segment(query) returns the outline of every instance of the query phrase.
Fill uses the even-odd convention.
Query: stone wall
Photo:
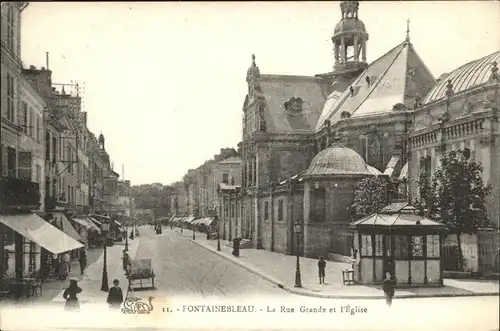
[[[308,223],[304,228],[305,235],[304,250],[304,257],[318,258],[320,256],[328,256],[328,253],[330,245],[330,226],[327,224],[314,224]]]

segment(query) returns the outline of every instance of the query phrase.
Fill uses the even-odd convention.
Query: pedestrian
[[[319,258],[318,264],[319,278],[319,282],[320,284],[324,284],[325,273],[326,263],[326,262],[322,256],[320,257]]]
[[[80,265],[81,275],[83,275],[87,264],[87,257],[86,248],[84,247],[82,247],[80,251],[79,260]]]
[[[126,274],[128,276],[130,271],[131,265],[131,260],[129,255],[127,251],[125,250],[123,250],[123,256],[122,260],[123,268],[125,272],[125,276]]]
[[[69,268],[70,262],[69,254],[67,252],[63,254],[61,260],[61,274],[62,280],[64,280],[68,277],[70,270]]]
[[[119,285],[119,281],[120,280],[116,279],[113,282],[113,286],[109,291],[107,299],[107,303],[109,304],[110,308],[120,308],[123,301],[123,295],[121,287]]]
[[[71,278],[69,287],[65,289],[64,294],[63,292],[63,297],[66,301],[65,306],[65,310],[72,311],[78,311],[80,307],[79,302],[77,295],[78,294],[82,292],[82,289],[77,285],[78,280],[75,278]]]
[[[395,293],[394,286],[395,288],[395,283],[394,281],[391,277],[391,273],[390,272],[386,272],[386,277],[383,282],[383,290],[385,295],[387,307],[391,307],[392,303],[392,299]]]

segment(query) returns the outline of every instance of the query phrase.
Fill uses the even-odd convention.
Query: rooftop
[[[496,52],[476,60],[470,62],[461,66],[445,76],[425,97],[422,104],[430,103],[441,99],[446,96],[448,81],[451,81],[453,93],[455,94],[485,83],[490,79],[492,64],[494,62],[500,63],[500,51],[496,51]]]

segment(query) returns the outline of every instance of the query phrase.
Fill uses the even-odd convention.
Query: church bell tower
[[[332,38],[335,62],[334,67],[334,73],[338,75],[357,76],[367,68],[366,54],[367,50],[366,48],[369,37],[364,24],[358,17],[359,7],[359,1],[341,1],[340,5],[342,18],[335,27]]]

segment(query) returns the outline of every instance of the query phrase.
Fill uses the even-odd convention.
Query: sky
[[[124,164],[124,177],[135,185],[154,183],[170,184],[181,179],[188,169],[197,167],[226,147],[236,147],[242,136],[242,107],[247,90],[246,75],[253,53],[262,74],[314,75],[331,71],[334,62],[331,38],[335,26],[341,17],[339,2],[189,2],[185,3],[175,2],[92,2],[32,2],[22,14],[22,58],[24,65],[47,66],[45,53],[49,51],[49,64],[54,83],[84,82],[84,110],[88,112],[88,127],[95,134],[103,133],[106,139],[106,148],[117,172],[121,173]],[[391,2],[360,2],[359,18],[365,23],[369,38],[367,49],[368,62],[375,60],[404,40],[409,18],[411,40],[417,52],[435,77],[500,49],[500,1]]]

